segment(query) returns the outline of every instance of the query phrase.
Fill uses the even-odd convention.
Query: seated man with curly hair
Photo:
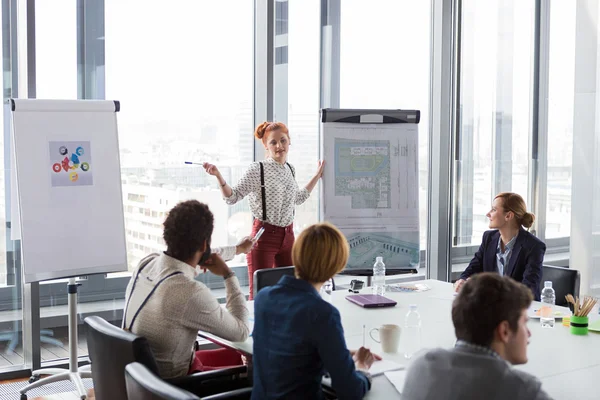
[[[190,373],[231,365],[241,365],[241,356],[231,350],[221,349],[211,356],[211,365],[203,365],[200,359],[203,352],[194,352],[194,345],[199,329],[232,341],[245,341],[249,334],[248,313],[246,300],[236,276],[219,255],[211,254],[210,243],[214,222],[213,214],[206,205],[194,200],[178,203],[169,213],[164,223],[163,236],[168,249],[161,254],[152,254],[143,259],[134,272],[127,288],[123,324],[123,328],[141,336],[146,337],[155,356],[161,377],[166,378],[180,377]],[[226,290],[226,309],[222,308],[207,286],[195,280],[199,266],[224,279]]]

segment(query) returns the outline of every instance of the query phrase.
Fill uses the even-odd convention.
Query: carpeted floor
[[[74,392],[75,388],[73,384],[69,381],[62,381],[48,384],[38,388],[33,389],[27,392],[28,398],[31,399],[38,397],[61,393]],[[4,383],[0,384],[0,400],[16,400],[20,399],[20,395],[19,390],[25,387],[29,383],[26,381]],[[88,378],[83,380],[84,386],[88,391],[93,388],[92,379]]]

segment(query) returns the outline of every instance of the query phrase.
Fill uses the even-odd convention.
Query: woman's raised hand
[[[324,170],[325,161],[323,160],[319,160],[318,163],[318,167],[317,172],[315,175],[316,177],[321,178],[323,174]]]
[[[220,176],[220,173],[216,165],[205,162],[202,165],[206,172],[210,175],[218,177]]]

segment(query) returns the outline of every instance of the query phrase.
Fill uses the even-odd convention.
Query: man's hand
[[[355,353],[353,357],[354,362],[357,369],[368,370],[372,365],[375,360],[375,356],[372,354],[370,350],[364,347],[360,347]]]
[[[200,266],[206,270],[204,271],[208,270],[212,273],[218,276],[224,277],[231,272],[231,270],[220,256],[216,254],[211,254],[210,258],[206,262],[206,263]]]
[[[247,236],[242,239],[236,246],[236,255],[244,253],[245,254],[249,252],[251,250],[255,243],[252,239],[251,237]]]
[[[465,279],[459,279],[454,284],[454,288],[456,293],[457,292],[458,293],[466,281]]]

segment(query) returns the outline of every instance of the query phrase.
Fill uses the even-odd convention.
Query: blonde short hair
[[[295,273],[296,277],[314,283],[321,283],[326,281],[344,269],[347,263],[349,255],[349,246],[345,237],[335,226],[329,223],[319,223],[310,226],[301,232],[294,244],[292,251],[292,260],[295,267]]]

